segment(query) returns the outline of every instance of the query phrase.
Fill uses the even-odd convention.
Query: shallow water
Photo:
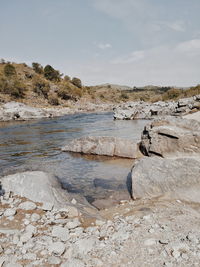
[[[85,156],[78,154],[74,154],[60,151],[60,148],[72,139],[89,135],[94,136],[114,136],[132,139],[136,141],[139,140],[146,121],[113,121],[112,113],[99,113],[95,114],[78,114],[65,116],[57,118],[25,122],[14,122],[0,123],[0,176],[26,170],[43,170],[54,174],[62,183],[65,188],[71,192],[80,194],[84,196],[91,202],[94,200],[108,197],[113,192],[120,191],[118,192],[127,191],[127,177],[134,160],[97,156]]]

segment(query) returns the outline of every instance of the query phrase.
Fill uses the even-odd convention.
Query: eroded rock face
[[[179,118],[170,118],[168,119],[162,119],[153,121],[146,126],[143,132],[142,136],[141,149],[145,155],[151,156],[152,155],[158,155],[162,157],[171,157],[194,156],[200,156],[200,122],[195,120],[191,120]]]
[[[132,170],[132,196],[134,199],[143,198],[148,198],[157,197],[162,195],[166,193],[171,193],[183,199],[193,201],[200,202],[199,196],[200,184],[200,159],[188,158],[169,159],[165,159],[158,157],[145,157],[138,161],[135,165]]]
[[[195,97],[181,99],[177,101],[165,102],[161,101],[153,103],[143,102],[142,101],[138,102],[125,103],[114,110],[114,119],[124,120],[145,119],[153,119],[157,117],[161,117],[169,115],[172,116],[178,116],[190,113],[191,111],[200,109],[200,100],[199,96],[193,96]]]
[[[55,178],[48,174],[40,171],[29,171],[31,172],[16,173],[18,174],[10,175],[6,176],[1,179],[3,187],[6,192],[11,191],[20,196],[29,198],[30,200],[43,203],[46,205],[47,203],[55,207],[62,207],[66,206],[66,203],[69,202],[69,197],[66,191],[63,190],[58,182]]]
[[[139,149],[138,144],[131,140],[121,139],[123,138],[109,137],[84,137],[77,139],[73,140],[64,147],[63,146],[62,151],[79,152],[79,153],[88,154],[92,154],[110,156],[115,156],[129,158],[138,158],[142,156],[142,155]]]

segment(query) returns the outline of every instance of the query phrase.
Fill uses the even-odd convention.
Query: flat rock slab
[[[59,183],[56,178],[44,172],[38,171],[30,171],[28,172],[24,172],[6,176],[1,179],[3,187],[6,192],[11,191],[20,196],[25,197],[31,200],[36,202],[47,203],[51,203],[55,207],[62,207],[66,206],[66,203],[69,202],[69,197],[67,192],[61,188]]]
[[[200,122],[195,120],[191,120],[180,118],[171,118],[169,119],[162,119],[153,121],[146,126],[142,134],[142,141],[140,147],[144,154],[149,156],[154,155],[158,155],[162,157],[173,157],[196,156],[200,156]]]
[[[132,196],[134,199],[143,198],[150,198],[157,197],[163,195],[167,193],[172,193],[172,195],[179,197],[185,200],[190,201],[200,202],[199,194],[200,186],[200,158],[185,158],[169,159],[165,159],[158,157],[144,157],[136,163],[132,170]]]
[[[62,151],[75,152],[86,154],[91,154],[109,156],[115,156],[127,158],[138,158],[142,156],[142,154],[139,149],[139,145],[133,141],[125,139],[113,137],[92,137],[88,136],[90,137],[85,137],[77,139],[72,140],[72,141],[62,148]]]

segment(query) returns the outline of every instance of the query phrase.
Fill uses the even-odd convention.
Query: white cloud
[[[112,45],[108,43],[100,43],[96,45],[98,46],[97,47],[102,50],[108,49],[113,47],[112,46]]]
[[[111,61],[112,64],[125,64],[134,62],[142,60],[145,56],[145,51],[143,50],[137,50],[139,51],[135,51],[128,55],[124,55],[126,56],[119,57]]]
[[[187,53],[194,55],[199,55],[200,53],[200,39],[195,39],[187,41],[181,43],[177,45],[176,49],[178,50],[176,51]]]
[[[77,76],[82,78],[84,83],[89,85],[110,82],[110,83],[123,84],[131,86],[141,86],[149,84],[159,85],[182,86],[191,86],[200,83],[199,69],[200,63],[200,57],[197,57],[196,54],[190,52],[194,50],[199,53],[200,43],[200,39],[198,40],[189,40],[186,42],[181,42],[176,45],[169,45],[159,46],[145,50],[134,51],[131,53],[117,58],[113,58],[113,60],[95,60],[91,62],[84,62],[82,66],[74,66]]]

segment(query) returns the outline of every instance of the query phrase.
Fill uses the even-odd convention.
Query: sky
[[[38,62],[44,65],[49,64],[63,73],[72,77],[79,77],[85,85],[90,85],[110,83],[134,86],[154,85],[171,86],[188,86],[200,84],[200,21],[199,17],[200,5],[200,0],[69,0],[0,0],[0,58],[17,62],[26,62],[29,66],[33,62]]]

